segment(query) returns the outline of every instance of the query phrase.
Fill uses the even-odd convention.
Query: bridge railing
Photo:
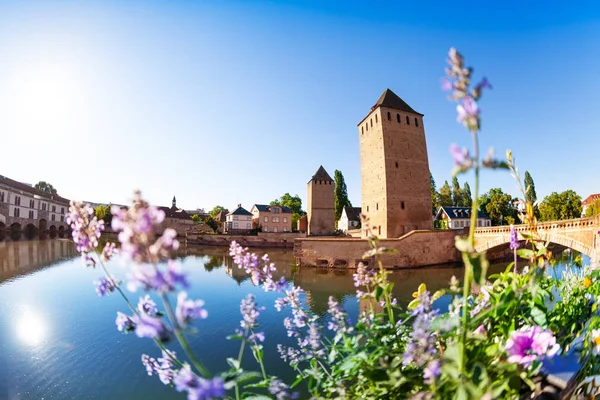
[[[576,229],[598,227],[600,230],[600,216],[593,216],[595,217],[590,217],[566,220],[542,222],[538,222],[536,226],[538,230],[570,229]],[[504,234],[510,232],[510,226],[505,225],[503,226],[486,227],[476,228],[475,233],[480,235],[483,234]],[[516,232],[524,232],[529,230],[529,226],[524,224],[514,225]]]

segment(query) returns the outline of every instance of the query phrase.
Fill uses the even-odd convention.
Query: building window
[[[29,211],[29,217],[30,219],[34,219],[34,211],[30,210],[32,211]]]
[[[54,221],[55,221],[55,216],[53,213],[51,216],[51,220]]]
[[[410,125],[410,120],[408,114],[406,117],[406,121],[407,125]]]
[[[4,192],[0,192],[0,202],[4,202]]]
[[[54,204],[52,207],[52,212],[56,212],[56,207]]]
[[[364,134],[364,127],[365,126],[361,127],[361,134]]]
[[[378,210],[378,203],[376,203],[376,210]]]
[[[30,198],[30,208],[34,208],[34,200],[31,200]]]
[[[276,225],[273,229],[273,232],[278,232],[278,229]]]
[[[391,113],[389,112],[387,112],[387,120],[390,121],[391,119]]]
[[[19,212],[19,209],[15,207],[13,212],[14,216],[14,217],[18,217],[19,215],[18,216]]]
[[[42,206],[42,210],[45,211],[46,209],[46,203],[43,203]]]
[[[378,229],[378,235],[381,235],[381,226],[379,226]]]
[[[233,218],[233,220],[238,220],[238,216],[236,215],[234,215]]]
[[[268,222],[268,216],[265,216],[264,218],[264,222]]]
[[[373,126],[372,119],[371,117],[370,122],[370,126],[372,127]]]
[[[287,223],[287,217],[283,217],[283,222],[286,223]]]
[[[395,167],[398,168],[398,163],[396,160],[395,165]]]
[[[272,214],[279,214],[281,210],[280,208],[276,207],[275,207],[271,209]]]
[[[367,206],[367,213],[369,210],[369,206]]]
[[[238,228],[238,224],[239,223],[235,222],[234,222],[233,226],[234,224],[234,229],[237,229]]]
[[[417,118],[415,116],[415,126],[418,127],[419,127],[419,123]]]
[[[263,228],[263,231],[268,232],[268,226],[265,225]]]
[[[378,123],[378,117],[376,113],[375,118],[375,122]]]
[[[397,116],[397,123],[401,123],[400,115],[398,113]]]
[[[274,222],[278,223],[279,221],[279,217],[272,217],[272,222]]]
[[[61,207],[61,214],[64,214],[64,207]]]
[[[403,209],[405,209],[405,204],[403,200],[401,203],[401,209],[405,210]]]
[[[365,125],[367,132],[369,129],[368,121]]]
[[[247,229],[251,229],[251,224],[249,223],[247,223]]]
[[[60,219],[62,223],[64,220],[64,216],[61,216]]]

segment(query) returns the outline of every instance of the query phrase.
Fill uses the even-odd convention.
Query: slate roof
[[[321,165],[315,174],[312,176],[311,181],[322,180],[322,181],[333,182],[333,180],[326,171],[323,167],[322,165]]]
[[[159,207],[159,209],[163,210],[165,213],[165,217],[168,218],[186,219],[186,220],[191,218],[190,216],[185,210],[176,208],[176,207],[171,206],[173,207]]]
[[[32,195],[37,195],[43,197],[48,200],[55,200],[53,201],[69,204],[69,200],[60,196],[56,194],[52,194],[35,189],[33,186],[20,182],[11,179],[4,176],[0,175],[0,185],[4,185],[9,187],[15,189],[28,193]]]
[[[361,212],[361,207],[352,207],[346,206],[345,205],[344,210],[349,221],[359,221],[361,220],[360,216]]]
[[[253,207],[255,207],[261,212],[268,212],[270,207],[273,207],[270,205],[258,204],[254,204]],[[280,207],[282,209],[282,213],[292,213],[292,210],[289,208],[285,206],[277,206]]]
[[[379,106],[390,108],[406,112],[417,114],[422,116],[423,114],[418,113],[403,100],[392,91],[388,87],[382,94],[379,98],[376,103],[372,108],[373,109]]]
[[[600,199],[600,193],[596,193],[598,194],[592,194],[582,201],[582,205],[589,205],[595,201],[595,200]]]
[[[453,207],[441,206],[436,215],[436,220],[442,210],[447,214],[450,219],[470,219],[471,215],[471,208],[467,207]],[[490,219],[486,214],[479,210],[477,217],[479,219]]]
[[[252,215],[251,213],[239,205],[233,212],[226,214],[229,215]]]

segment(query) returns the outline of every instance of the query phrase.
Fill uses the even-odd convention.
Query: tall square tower
[[[417,229],[432,229],[430,178],[425,134],[423,122],[423,114],[418,113],[399,97],[387,88],[368,114],[358,125],[360,144],[362,188],[362,212],[368,217],[375,232],[380,238],[395,238]]]
[[[328,174],[324,168],[320,166],[316,173],[312,177],[308,184],[307,209],[308,235],[332,235],[335,230],[334,193],[334,180]]]

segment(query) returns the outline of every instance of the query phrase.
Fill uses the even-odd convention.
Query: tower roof
[[[403,100],[392,91],[388,87],[382,94],[379,98],[376,103],[372,108],[373,109],[379,106],[385,107],[406,112],[415,113],[413,114],[424,115],[417,112],[411,107]]]
[[[312,176],[311,181],[321,180],[328,181],[333,181],[333,180],[326,171],[323,167],[322,165],[321,165],[315,174]]]

